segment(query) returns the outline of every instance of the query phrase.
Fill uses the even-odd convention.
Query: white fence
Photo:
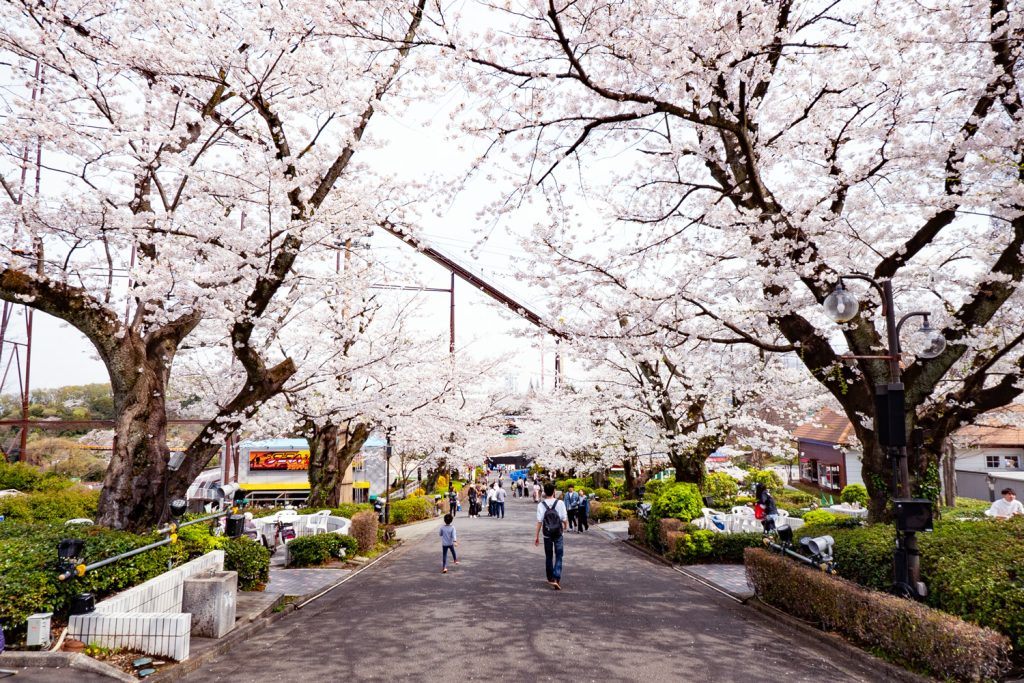
[[[123,647],[180,661],[188,658],[191,626],[191,614],[181,613],[184,579],[194,575],[215,571],[223,571],[224,551],[216,550],[105,600],[97,603],[95,613],[71,616],[68,627],[68,635],[89,644],[96,643],[105,647]]]

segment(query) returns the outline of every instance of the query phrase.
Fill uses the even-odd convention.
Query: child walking
[[[456,531],[453,525],[453,515],[450,513],[444,516],[444,523],[439,530],[439,536],[441,537],[442,551],[442,573],[448,573],[447,560],[448,552],[450,551],[455,565],[459,564],[454,547],[458,546]]]

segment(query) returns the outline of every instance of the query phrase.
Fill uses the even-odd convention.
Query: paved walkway
[[[562,592],[553,591],[544,579],[543,549],[533,545],[534,506],[526,501],[509,501],[506,520],[457,518],[460,564],[445,575],[440,574],[440,548],[433,525],[426,525],[405,546],[331,592],[190,674],[185,680],[211,682],[322,680],[390,681],[395,680],[493,681],[497,680],[664,681],[884,681],[867,656],[852,658],[828,645],[788,631],[755,610],[742,605],[600,533],[568,534]]]

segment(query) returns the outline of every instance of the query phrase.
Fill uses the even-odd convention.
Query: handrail
[[[238,508],[228,508],[228,509],[178,524],[173,522],[155,531],[159,534],[167,534],[167,538],[88,564],[80,563],[71,568],[66,570],[58,576],[58,580],[63,581],[76,577],[82,577],[88,572],[124,559],[135,556],[152,549],[177,542],[177,530],[183,527],[219,518],[236,512]]]

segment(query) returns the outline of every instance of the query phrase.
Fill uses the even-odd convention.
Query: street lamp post
[[[905,392],[900,369],[901,348],[899,338],[902,327],[909,320],[916,317],[924,319],[921,330],[927,338],[927,346],[916,354],[922,358],[935,358],[945,349],[945,339],[929,326],[929,313],[917,311],[909,313],[896,320],[891,279],[879,282],[864,274],[841,275],[838,286],[823,302],[826,314],[835,322],[844,323],[853,319],[859,312],[859,301],[842,285],[845,279],[855,279],[869,282],[879,293],[882,301],[889,352],[879,356],[843,356],[849,358],[887,360],[889,368],[889,382],[876,384],[875,397],[877,434],[879,443],[893,464],[892,494],[897,516],[897,528],[894,555],[894,575],[893,592],[922,599],[928,592],[920,577],[920,558],[916,532],[930,527],[930,502],[911,498],[907,445]],[[925,511],[926,521],[920,516]]]

